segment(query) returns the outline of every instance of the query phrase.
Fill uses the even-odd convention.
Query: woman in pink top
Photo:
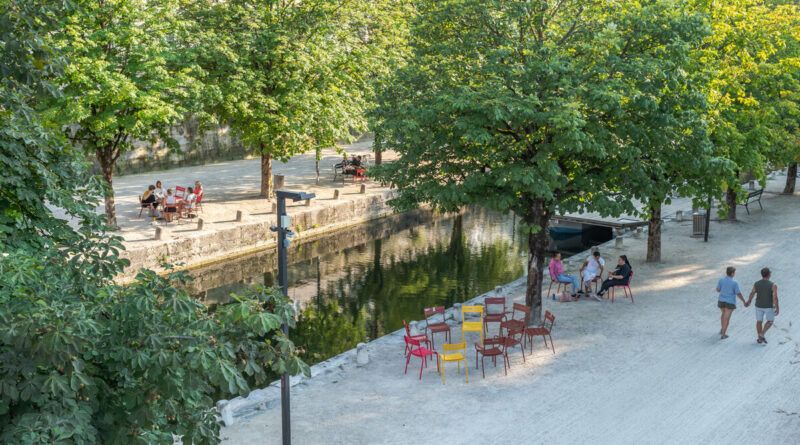
[[[580,284],[577,278],[573,275],[565,274],[560,252],[556,252],[551,259],[549,263],[549,273],[552,280],[561,283],[568,283],[572,285],[572,296],[573,298],[577,297],[577,292],[579,288]]]

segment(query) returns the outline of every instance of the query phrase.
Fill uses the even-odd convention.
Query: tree
[[[755,0],[728,0],[721,2],[698,2],[699,9],[709,15],[713,31],[695,55],[701,74],[707,81],[707,95],[710,107],[707,117],[716,154],[732,161],[734,167],[726,176],[725,209],[729,220],[736,220],[737,197],[741,191],[740,173],[749,173],[764,184],[768,163],[786,164],[787,141],[791,139],[792,125],[786,122],[791,119],[788,105],[797,100],[786,96],[793,90],[783,90],[789,74],[783,71],[796,63],[797,53],[798,6],[789,2],[774,2],[766,3]]]
[[[114,0],[102,2],[79,0],[66,9],[57,30],[52,36],[54,45],[63,53],[67,63],[60,78],[56,80],[63,93],[51,104],[50,119],[67,128],[72,142],[97,158],[105,181],[105,208],[108,225],[117,226],[112,183],[115,163],[123,153],[133,148],[135,141],[160,139],[175,148],[176,144],[168,130],[187,114],[187,104],[199,95],[198,70],[185,62],[177,45],[180,31],[186,27],[177,0]]]
[[[199,23],[209,26],[202,50],[197,52],[197,60],[209,73],[208,82],[218,89],[218,100],[213,108],[215,113],[237,133],[245,144],[261,157],[261,197],[269,198],[272,191],[272,159],[287,160],[294,155],[314,150],[318,147],[333,146],[340,140],[352,140],[352,130],[365,130],[364,114],[370,94],[371,77],[385,69],[383,62],[393,49],[396,21],[385,21],[402,2],[395,0],[372,0],[367,2],[314,0],[310,1],[236,0],[229,2],[207,2],[197,11]]]
[[[107,235],[103,216],[96,213],[102,179],[92,175],[81,151],[68,144],[58,127],[50,128],[37,109],[61,91],[48,81],[68,64],[47,40],[66,12],[62,2],[0,1],[0,70],[0,170],[0,319],[0,442],[12,444],[86,444],[171,443],[173,434],[184,435],[184,442],[199,444],[219,443],[214,401],[221,397],[240,394],[282,372],[309,372],[292,343],[279,330],[281,323],[294,324],[292,308],[278,290],[258,288],[234,298],[234,304],[209,310],[184,291],[185,276],[177,273],[163,279],[151,271],[142,271],[131,286],[116,286],[112,280],[128,263],[120,258],[121,238]]]
[[[637,101],[642,85],[630,79],[648,77],[651,66],[659,66],[646,42],[654,46],[678,45],[696,35],[697,18],[683,13],[679,2],[664,2],[677,10],[674,16],[647,18],[644,5],[567,1],[553,3],[539,2],[461,1],[420,2],[418,19],[412,25],[413,56],[382,97],[377,113],[383,124],[377,129],[400,155],[399,161],[381,166],[376,173],[377,178],[397,185],[400,195],[392,202],[400,208],[412,208],[424,202],[448,211],[473,202],[517,214],[527,229],[529,254],[526,302],[540,318],[542,274],[550,217],[557,213],[592,210],[608,216],[635,211],[631,190],[618,186],[619,179],[637,159],[639,149],[629,135],[652,128],[651,123],[628,118],[652,104],[648,101]],[[646,57],[649,64],[641,64],[639,58]]]
[[[619,73],[634,94],[626,105],[626,119],[619,124],[626,139],[631,140],[629,159],[621,169],[620,186],[629,189],[642,204],[641,214],[648,220],[647,262],[661,261],[661,210],[664,203],[668,204],[674,195],[693,197],[713,196],[719,190],[720,180],[730,169],[730,163],[713,155],[705,121],[706,105],[701,82],[692,72],[692,51],[698,48],[710,31],[702,15],[689,15],[676,4],[664,2],[652,2],[642,6],[637,12],[620,18],[626,31],[625,42],[630,63],[623,65],[634,70]]]

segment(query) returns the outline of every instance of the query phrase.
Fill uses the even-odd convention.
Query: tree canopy
[[[553,214],[577,211],[595,211],[605,215],[637,212],[632,200],[635,194],[624,178],[639,162],[643,152],[642,141],[657,134],[659,126],[665,122],[681,133],[686,125],[700,125],[699,120],[681,123],[683,111],[662,97],[674,83],[674,89],[686,88],[682,72],[687,62],[687,50],[704,35],[705,23],[678,2],[650,2],[648,6],[624,3],[562,1],[554,4],[530,2],[439,1],[419,3],[419,17],[412,25],[413,58],[400,70],[382,99],[378,113],[383,122],[379,128],[390,146],[401,154],[398,161],[380,168],[377,177],[397,186],[401,194],[393,203],[403,209],[427,203],[449,211],[473,201],[503,211],[515,211],[530,230],[527,303],[538,310],[541,306],[541,278],[546,245],[546,229]],[[690,143],[682,139],[671,142],[681,146]],[[703,138],[702,127],[697,130],[696,137]]]

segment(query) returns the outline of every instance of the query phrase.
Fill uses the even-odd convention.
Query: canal
[[[290,334],[295,343],[304,347],[304,359],[311,365],[402,327],[403,320],[420,320],[424,308],[437,305],[450,307],[524,275],[527,253],[524,237],[519,234],[517,217],[474,207],[459,214],[439,215],[423,210],[391,216],[312,241],[294,243],[289,249],[289,296],[301,306],[297,326]],[[255,284],[276,285],[277,255],[273,249],[192,271],[191,292],[208,304],[224,304],[230,293]],[[553,241],[551,247],[568,255],[611,239],[611,230],[592,228],[578,235]]]

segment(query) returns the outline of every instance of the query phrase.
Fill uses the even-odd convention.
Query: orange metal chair
[[[465,365],[465,373],[466,383],[468,383],[468,367],[466,363],[466,342],[459,342],[461,343],[451,344],[445,343],[443,346],[443,352],[439,354],[440,362],[440,373],[443,385],[446,383],[445,372],[445,364],[448,362],[456,362],[460,374],[460,365],[463,361]]]
[[[630,284],[633,278],[633,272],[632,270],[629,278],[627,284],[622,285],[618,285],[611,287],[609,293],[612,303],[614,302],[615,292],[615,288],[622,288],[626,298],[627,297],[630,298],[632,304],[634,301],[632,291],[630,287]]]
[[[484,306],[478,305],[464,305],[462,308],[462,341],[464,341],[466,332],[475,332],[479,333],[482,344],[484,338],[483,331],[483,324]],[[466,314],[479,314],[479,321],[466,321]]]
[[[436,307],[424,308],[424,313],[426,320],[426,331],[430,331],[430,336],[432,347],[435,348],[434,334],[439,333],[444,333],[446,342],[450,341],[451,328],[446,322],[444,306],[434,306]],[[441,322],[432,323],[427,320],[437,314],[441,314],[442,318]]]
[[[487,325],[490,323],[502,323],[506,318],[506,299],[503,297],[487,297],[484,301],[485,314],[483,319],[484,325],[484,335],[488,330]],[[501,312],[491,312],[489,308],[493,306],[502,306]]]
[[[547,338],[550,338],[550,343],[553,353],[555,353],[554,344],[551,335],[555,321],[555,316],[549,311],[545,311],[544,319],[541,326],[537,327],[530,327],[525,329],[526,342],[529,339],[531,343],[530,347],[530,351],[532,354],[533,343],[534,337],[541,335],[547,348]]]

